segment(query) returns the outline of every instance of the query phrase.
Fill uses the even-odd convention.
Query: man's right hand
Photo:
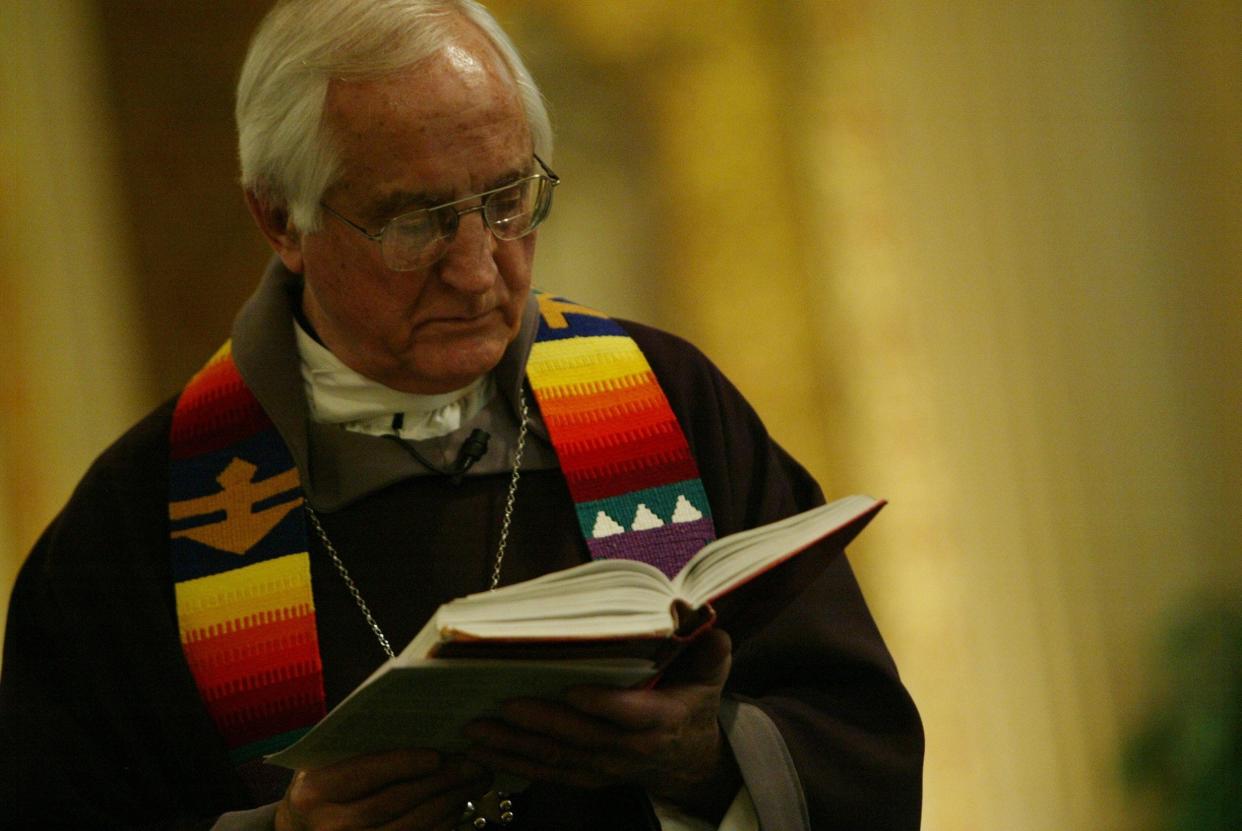
[[[373,828],[448,831],[460,821],[465,803],[484,794],[490,786],[490,773],[473,763],[445,760],[437,752],[425,750],[402,750],[351,759],[320,769],[297,771],[278,808],[275,819],[275,831],[328,831],[332,829]]]

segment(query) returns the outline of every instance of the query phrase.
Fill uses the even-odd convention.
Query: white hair
[[[267,14],[254,35],[238,83],[236,107],[242,186],[273,206],[285,209],[293,226],[306,233],[317,229],[321,218],[320,201],[339,173],[339,159],[333,138],[323,122],[329,81],[370,79],[396,72],[427,58],[451,41],[455,14],[478,26],[499,54],[515,83],[537,155],[551,159],[552,131],[543,98],[509,38],[489,12],[475,0],[282,0]]]

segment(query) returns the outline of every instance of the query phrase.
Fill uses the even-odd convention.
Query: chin
[[[478,378],[492,371],[500,361],[509,343],[507,338],[490,338],[468,344],[454,346],[443,346],[433,349],[440,354],[425,355],[423,360],[415,359],[409,367],[407,377],[420,379],[422,386],[426,386],[429,392],[436,393],[448,392],[468,385]]]

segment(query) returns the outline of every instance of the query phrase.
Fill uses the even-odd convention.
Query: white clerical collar
[[[318,423],[341,424],[346,430],[374,435],[399,434],[402,438],[414,440],[431,438],[452,433],[482,410],[495,393],[495,383],[490,374],[481,377],[467,387],[438,395],[422,395],[395,390],[368,378],[350,368],[309,334],[295,320],[294,325],[303,381],[311,419]]]

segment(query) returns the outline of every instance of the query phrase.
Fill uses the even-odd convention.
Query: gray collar
[[[435,475],[392,440],[350,432],[337,425],[313,423],[309,418],[294,332],[293,309],[301,297],[302,280],[274,258],[255,292],[237,314],[232,331],[232,356],[242,376],[270,418],[289,449],[298,468],[306,498],[319,511],[332,512],[364,496],[413,476]],[[520,331],[493,372],[499,393],[482,411],[451,434],[415,443],[419,453],[432,462],[446,467],[453,462],[462,443],[475,427],[491,435],[488,453],[471,468],[469,476],[508,474],[519,425],[517,400],[524,383],[525,365],[536,334],[539,319],[537,303],[532,296],[527,302]],[[529,389],[525,396],[532,421],[522,464],[522,470],[553,469],[559,466]]]

